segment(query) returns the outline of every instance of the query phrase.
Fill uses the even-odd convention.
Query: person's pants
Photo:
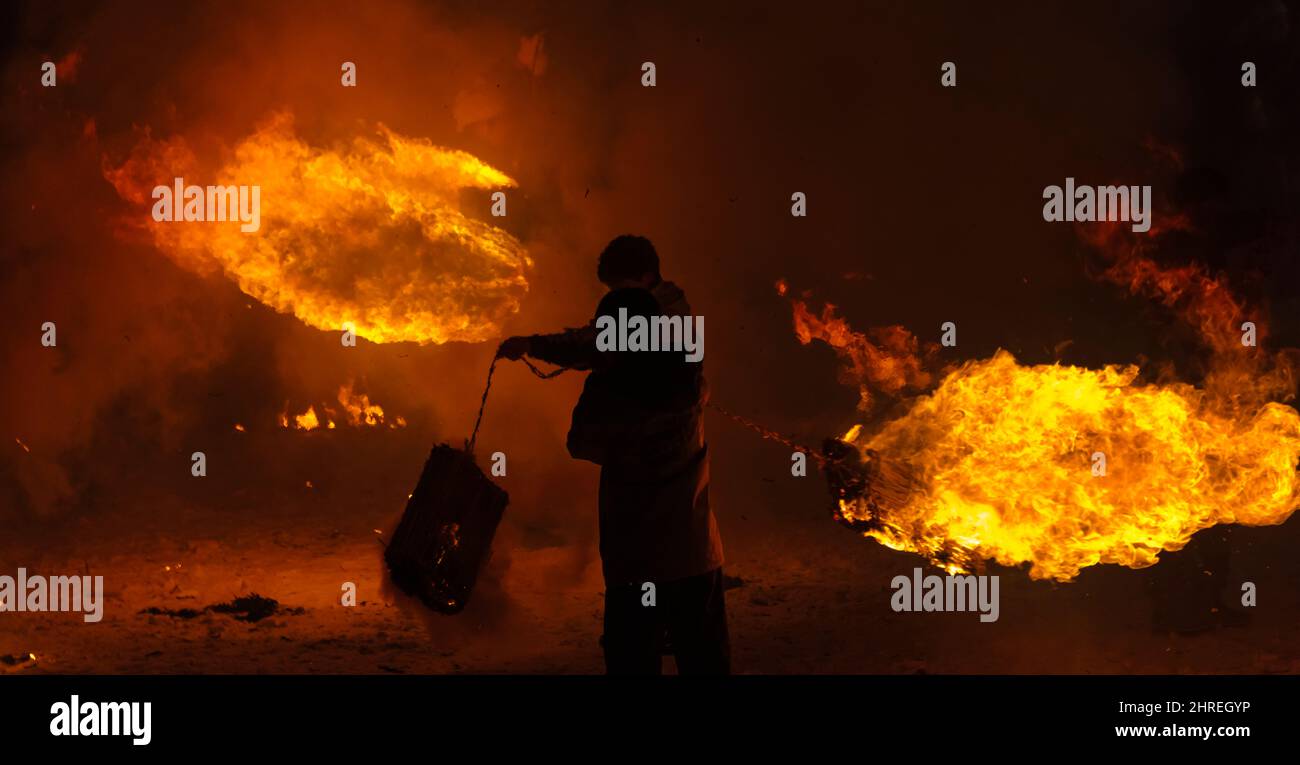
[[[661,656],[666,651],[674,655],[679,674],[730,674],[730,649],[725,610],[723,574],[720,568],[707,573],[669,582],[654,583],[654,605],[649,605],[648,593],[642,584],[620,585],[606,588],[603,634],[602,640],[607,674],[660,674],[662,670]]]

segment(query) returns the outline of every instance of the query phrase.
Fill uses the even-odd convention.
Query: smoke
[[[96,144],[93,120],[46,120],[27,111],[31,133],[42,135],[5,169],[17,181],[0,192],[14,238],[4,254],[5,279],[0,282],[0,293],[14,327],[0,353],[6,374],[0,382],[0,420],[6,424],[5,440],[9,445],[0,458],[7,511],[46,516],[71,509],[78,497],[114,473],[112,444],[173,448],[175,432],[188,415],[177,401],[186,396],[187,377],[209,369],[226,357],[231,324],[223,309],[230,295],[206,295],[201,284],[180,275],[153,258],[116,245],[111,228],[96,213],[105,203],[102,187],[92,177]],[[42,325],[53,323],[55,347],[42,346]]]
[[[236,491],[285,492],[311,478],[324,498],[330,486],[357,486],[337,514],[400,507],[431,440],[460,441],[470,431],[495,337],[432,346],[367,342],[341,349],[337,334],[265,305],[222,269],[186,268],[123,221],[149,212],[122,199],[102,171],[126,164],[146,131],[158,143],[180,137],[201,167],[216,173],[272,113],[294,114],[294,144],[341,156],[383,124],[398,136],[467,152],[514,180],[507,218],[490,221],[520,243],[534,265],[515,314],[498,314],[497,336],[545,331],[586,322],[602,290],[594,278],[595,254],[614,235],[636,230],[656,242],[668,277],[685,287],[695,312],[711,316],[707,372],[719,403],[789,432],[827,432],[853,405],[831,375],[812,368],[770,286],[782,274],[836,302],[839,316],[859,326],[900,324],[917,336],[867,337],[876,348],[922,354],[943,320],[961,320],[961,357],[988,357],[997,343],[1019,353],[1071,337],[1098,362],[1131,356],[1147,335],[1128,331],[1133,316],[1085,290],[1057,232],[1007,222],[1036,216],[1044,167],[1067,168],[1078,177],[1109,177],[1133,161],[1126,148],[1162,120],[1187,119],[1187,103],[1151,98],[1166,85],[1167,46],[1159,39],[1113,41],[1153,30],[1162,8],[1082,15],[1035,7],[998,17],[959,8],[900,13],[855,4],[815,6],[793,15],[773,3],[741,15],[682,2],[642,8],[468,3],[325,3],[314,12],[252,2],[159,5],[127,2],[92,7],[33,4],[5,26],[1,216],[9,242],[0,251],[0,291],[13,330],[0,341],[0,513],[57,526],[72,512],[149,517],[146,488],[225,512],[253,514],[254,500],[229,501]],[[512,503],[499,538],[523,559],[548,557],[540,581],[577,581],[595,559],[595,468],[568,460],[562,442],[581,377],[540,382],[518,366],[502,365],[485,416],[479,449],[509,454]],[[719,514],[727,539],[790,529],[779,506],[820,506],[819,486],[753,482],[765,469],[780,482],[786,457],[723,424],[711,430]],[[282,434],[278,414],[329,401],[349,382],[409,427],[381,433]],[[935,61],[960,60],[963,84],[953,93],[936,89]],[[187,470],[194,450],[206,450],[217,467],[197,492]],[[809,194],[809,218],[794,220],[784,205],[795,189]],[[487,190],[471,189],[456,199],[461,210],[488,210]],[[58,88],[37,86],[38,63],[61,62]],[[640,88],[640,65],[658,63],[659,86]],[[58,347],[40,347],[40,325],[58,323]],[[902,394],[925,381],[920,368],[904,367]],[[357,64],[357,88],[340,86],[342,62]],[[1060,57],[1059,29],[1069,29],[1076,55]],[[1070,97],[1025,100],[1024,92],[1058,93],[1067,81]],[[1265,108],[1279,137],[1290,124]],[[880,119],[879,104],[894,104],[896,119]],[[1149,79],[1124,89],[1136,71]]]
[[[73,512],[99,513],[107,502],[146,515],[137,501],[143,489],[187,493],[191,451],[204,451],[218,465],[193,501],[218,507],[246,487],[300,485],[322,455],[277,435],[279,413],[334,399],[350,382],[386,411],[409,421],[408,434],[390,435],[411,457],[385,466],[385,451],[361,454],[338,443],[360,478],[393,483],[392,495],[404,496],[430,441],[467,437],[494,341],[511,331],[538,331],[583,322],[595,301],[594,256],[611,231],[579,224],[570,207],[611,165],[612,120],[573,117],[602,94],[572,90],[576,68],[549,66],[541,29],[525,18],[490,19],[415,3],[337,4],[311,16],[252,3],[221,8],[107,5],[89,13],[45,7],[24,10],[11,27],[15,43],[5,62],[3,218],[9,237],[0,288],[13,328],[0,347],[0,423],[0,506],[7,522],[54,520]],[[527,188],[511,193],[509,218],[487,225],[487,192],[428,189],[444,207],[482,210],[461,220],[449,212],[439,220],[457,227],[496,232],[473,280],[456,285],[439,239],[423,235],[433,217],[407,209],[405,220],[385,221],[369,196],[364,210],[312,220],[284,248],[291,255],[315,249],[337,266],[287,258],[278,279],[297,289],[344,298],[370,312],[351,317],[363,339],[356,349],[341,350],[337,324],[346,310],[313,322],[308,300],[227,268],[214,248],[182,251],[147,235],[149,199],[123,199],[111,182],[141,182],[145,162],[195,183],[216,183],[250,135],[362,178],[390,171],[356,161],[362,150],[392,161],[392,173],[410,173],[414,159],[460,158],[440,145],[471,153],[515,180]],[[527,524],[562,528],[557,544],[575,542],[578,570],[591,561],[595,504],[580,491],[562,446],[572,382],[547,387],[509,373],[501,374],[480,441],[541,472],[570,477],[544,487],[570,496],[541,503]],[[366,342],[367,327],[403,323],[411,316],[447,322],[446,332],[411,335],[412,340],[457,341],[436,348]],[[525,250],[546,283],[540,298],[524,304],[527,326],[502,327],[524,299]],[[32,66],[47,56],[60,64],[58,88],[40,88]],[[341,88],[340,63],[357,62],[359,87]],[[349,232],[374,244],[341,252],[337,242]],[[45,321],[57,325],[57,346],[39,344]],[[298,115],[293,126],[266,119],[279,112]],[[479,301],[481,312],[455,310],[465,301]],[[150,58],[137,55],[143,40],[154,41]]]
[[[668,274],[690,287],[707,264],[685,249],[662,157],[653,137],[660,111],[680,109],[634,89],[640,61],[622,39],[592,44],[611,23],[598,12],[507,8],[493,15],[455,3],[333,3],[306,17],[293,9],[249,2],[214,6],[106,4],[93,10],[37,6],[19,12],[4,69],[1,217],[11,245],[0,250],[0,295],[14,329],[0,344],[0,521],[31,549],[81,516],[100,533],[227,538],[229,528],[339,529],[350,537],[392,528],[431,443],[468,438],[495,342],[509,334],[551,331],[587,322],[602,290],[594,275],[596,256],[610,238],[627,230],[645,231],[659,244]],[[449,639],[482,640],[481,628],[506,635],[546,592],[599,589],[594,466],[569,460],[563,443],[581,375],[542,382],[513,364],[499,368],[479,438],[479,456],[504,451],[511,502],[474,599],[460,621],[434,620],[429,627]],[[235,223],[153,224],[150,190],[181,175],[187,184],[261,184],[263,230],[252,236],[276,241],[275,253],[246,252]],[[279,416],[329,404],[348,386],[406,428],[281,428]],[[445,161],[475,157],[491,175],[447,178]],[[59,64],[57,88],[38,88],[33,66],[47,57]],[[491,218],[489,192],[506,191],[509,214]],[[195,228],[228,226],[229,236],[180,240]],[[282,198],[302,201],[289,226],[275,207]],[[341,87],[343,61],[357,64],[357,88]],[[208,476],[191,476],[191,453],[207,455]],[[356,325],[358,346],[340,346],[342,322]],[[41,325],[57,324],[57,346],[40,346]],[[468,247],[446,228],[470,230],[484,247]],[[411,192],[402,201],[374,190],[386,183]],[[362,187],[345,202],[331,196],[347,183]],[[592,78],[592,61],[611,73]],[[305,166],[334,174],[309,178]]]

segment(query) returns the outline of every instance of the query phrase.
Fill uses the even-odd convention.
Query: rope
[[[490,366],[484,391],[482,396],[478,413],[471,438],[467,441],[466,450],[472,456],[482,420],[487,398],[490,390],[497,362],[500,357],[494,357]],[[533,374],[542,379],[550,379],[568,370],[568,367],[560,367],[549,372],[544,372],[525,357],[520,358]]]

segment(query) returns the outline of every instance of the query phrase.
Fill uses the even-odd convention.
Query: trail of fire
[[[1243,346],[1238,328],[1247,314],[1222,283],[1196,267],[1163,268],[1121,237],[1109,235],[1096,240],[1113,262],[1105,277],[1162,302],[1199,330],[1213,354],[1203,385],[1142,383],[1136,366],[1108,365],[1098,370],[1060,364],[1024,366],[1005,350],[949,371],[932,391],[915,399],[906,413],[868,434],[861,425],[825,445],[837,519],[892,549],[916,552],[952,573],[968,571],[983,559],[1010,566],[1028,565],[1030,577],[1069,581],[1086,567],[1105,562],[1139,569],[1156,563],[1160,552],[1181,549],[1196,531],[1218,524],[1274,525],[1285,521],[1300,503],[1300,412],[1276,400],[1294,398],[1292,357]],[[874,369],[877,344],[850,329],[829,310],[816,323],[802,301],[793,300],[796,331],[805,343],[817,339],[832,345],[845,360],[851,380],[899,391],[925,378]],[[920,370],[919,353],[885,370]],[[1105,454],[1105,475],[1093,475],[1094,453]]]
[[[435,146],[425,140],[405,138],[379,125],[377,139],[357,138],[347,147],[333,151],[311,147],[296,137],[291,116],[279,113],[241,142],[221,169],[209,173],[183,138],[158,141],[145,136],[124,164],[103,171],[122,197],[136,207],[128,221],[146,227],[156,247],[179,264],[199,273],[223,273],[251,296],[320,330],[339,331],[349,324],[359,336],[375,342],[478,342],[498,336],[501,322],[516,310],[528,286],[524,273],[532,265],[520,242],[503,230],[462,214],[457,200],[460,189],[515,187],[512,178],[465,152]],[[261,186],[261,228],[255,233],[243,233],[238,222],[155,222],[148,213],[152,189],[178,178],[221,186],[254,185]]]

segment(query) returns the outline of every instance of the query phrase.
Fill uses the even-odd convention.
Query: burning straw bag
[[[384,556],[394,584],[405,593],[417,597],[429,607],[444,614],[457,614],[465,607],[482,566],[488,557],[495,532],[509,500],[507,492],[492,482],[474,460],[473,450],[496,363],[494,359],[490,368],[473,434],[462,450],[443,443],[433,447]],[[528,364],[533,373],[546,379],[563,372],[564,367],[547,374]]]
[[[487,558],[494,535],[508,502],[508,494],[489,479],[479,467],[470,451],[439,444],[433,447],[399,524],[385,552],[393,583],[405,593],[419,598],[433,610],[452,615],[463,609],[473,588],[482,564]]]

